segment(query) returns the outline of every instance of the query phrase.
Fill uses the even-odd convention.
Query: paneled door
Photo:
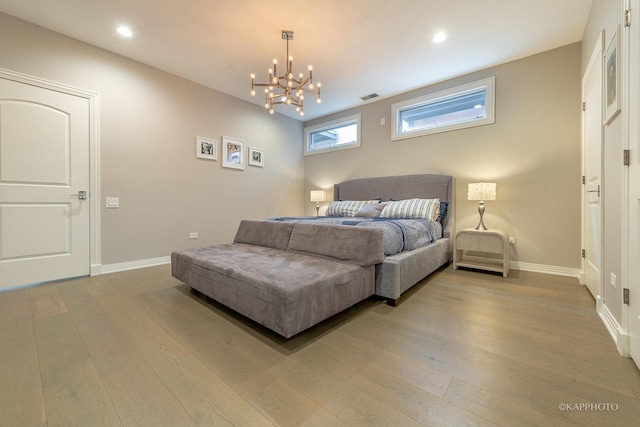
[[[582,123],[584,163],[583,167],[585,180],[583,201],[583,247],[585,251],[583,266],[586,286],[597,301],[601,292],[602,275],[601,271],[602,255],[602,212],[601,195],[602,185],[601,178],[602,168],[602,39],[599,38],[584,75],[582,84],[583,100],[583,119]]]
[[[89,101],[85,98],[0,77],[0,290],[31,283],[88,275],[90,271],[90,205],[86,199],[89,195]]]

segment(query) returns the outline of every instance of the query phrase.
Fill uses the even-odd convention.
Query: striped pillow
[[[335,201],[331,202],[326,212],[326,216],[353,217],[364,205],[372,203],[379,203],[379,200],[372,200],[368,201]]]
[[[435,221],[439,214],[439,207],[440,203],[439,199],[407,199],[405,200],[388,202],[382,211],[380,217],[393,218],[408,218],[406,219],[420,218],[429,219]]]

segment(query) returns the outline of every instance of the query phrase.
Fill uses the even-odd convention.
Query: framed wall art
[[[249,165],[255,166],[264,167],[264,150],[253,147],[249,147],[249,152],[248,159]]]
[[[197,136],[196,139],[196,153],[197,157],[210,160],[217,160],[217,151],[218,153],[217,145],[217,141],[212,139]]]
[[[222,167],[244,170],[245,166],[244,153],[245,142],[241,140],[225,136],[222,137]]]
[[[621,77],[620,73],[621,69],[620,56],[620,27],[618,26],[605,52],[604,61],[605,72],[604,79],[605,88],[604,95],[604,107],[605,111],[604,124],[608,124],[617,114],[621,109]]]

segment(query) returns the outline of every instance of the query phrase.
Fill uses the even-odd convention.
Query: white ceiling
[[[322,104],[317,104],[313,96],[306,97],[304,121],[362,104],[361,97],[373,93],[386,97],[474,71],[562,46],[581,40],[592,0],[279,0],[0,0],[0,11],[245,100],[264,105],[264,96],[250,97],[250,73],[255,73],[257,82],[264,82],[272,59],[285,60],[286,42],[281,39],[281,29],[295,31],[294,39],[290,44],[290,54],[294,56],[294,74],[305,72],[310,63],[314,68],[314,80],[322,82]],[[124,23],[133,29],[134,37],[127,40],[116,33],[115,28]],[[447,31],[448,39],[439,45],[430,41],[437,31]],[[276,112],[300,119],[293,107],[277,106]]]

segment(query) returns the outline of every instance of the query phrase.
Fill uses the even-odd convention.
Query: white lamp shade
[[[326,191],[322,190],[311,190],[310,193],[310,201],[313,202],[322,202],[326,201]]]
[[[496,200],[496,193],[497,187],[496,183],[487,183],[482,182],[478,183],[472,183],[468,184],[468,200],[476,200],[483,201],[492,200]]]

